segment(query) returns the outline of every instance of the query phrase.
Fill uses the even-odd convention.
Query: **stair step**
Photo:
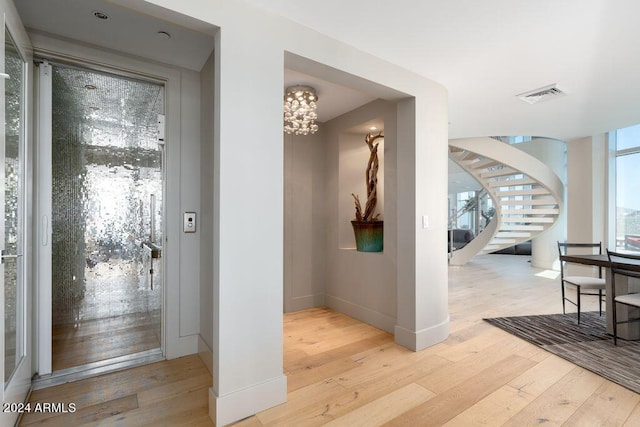
[[[459,153],[457,157],[460,163],[464,163],[463,162],[476,160],[478,158],[478,154],[466,150]]]
[[[544,188],[533,188],[529,189],[517,190],[495,191],[496,197],[520,196],[544,195],[550,194],[548,190]]]
[[[518,232],[502,231],[498,231],[495,236],[495,238],[529,238],[531,237],[531,233],[527,232]]]
[[[492,245],[498,245],[502,246],[507,245],[511,245],[516,243],[516,239],[515,239],[495,238],[491,240],[489,244]]]
[[[502,224],[502,225],[499,230],[502,231],[542,231],[546,228],[545,227],[541,225],[518,225],[506,224]]]
[[[539,183],[535,180],[530,178],[519,178],[521,179],[501,180],[494,180],[489,182],[489,186],[493,188],[507,187],[525,185],[530,185]]]
[[[520,174],[521,174],[521,172],[509,167],[504,167],[504,168],[483,172],[479,175],[483,178],[488,178],[513,175]]]
[[[456,162],[459,163],[461,162],[460,158],[462,155],[463,157],[466,152],[462,150],[456,151],[452,151],[450,150],[449,154],[449,158],[450,158]]]
[[[500,162],[492,159],[486,158],[482,158],[472,162],[469,162],[469,167],[478,170],[485,169],[491,167],[497,166],[503,164]]]
[[[519,199],[500,200],[500,206],[529,206],[538,205],[536,206],[545,205],[558,205],[556,199],[552,198],[539,198],[535,199],[523,199],[517,200]]]
[[[555,222],[555,217],[544,217],[522,216],[502,216],[501,220],[504,223],[525,222],[526,223],[551,223]]]
[[[504,215],[509,215],[513,214],[520,215],[558,215],[560,212],[560,210],[556,208],[535,208],[533,209],[504,209],[500,212]]]

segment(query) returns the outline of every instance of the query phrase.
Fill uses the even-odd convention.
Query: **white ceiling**
[[[392,2],[325,0],[312,4],[294,0],[245,0],[441,83],[449,91],[450,137],[497,135],[530,135],[566,139],[605,132],[617,128],[640,123],[640,76],[640,0],[488,0],[482,3],[475,0],[396,0]],[[139,0],[17,0],[16,5],[26,26],[65,37],[197,70],[207,58],[213,46],[214,27],[175,15]],[[285,85],[310,84],[319,91],[319,121],[325,121],[354,107],[371,101],[375,96],[285,69]],[[519,101],[515,95],[556,82],[569,96],[532,105]],[[105,11],[111,18],[100,22],[91,15],[94,10]],[[169,41],[157,37],[157,31],[167,31],[173,36]],[[144,10],[145,14],[136,13],[133,9]],[[178,19],[180,25],[168,23]]]
[[[245,0],[441,83],[449,92],[449,138],[494,135],[530,135],[566,139],[601,133],[617,128],[640,123],[640,26],[637,22],[640,11],[640,0],[488,0],[482,3],[475,0],[398,0],[387,2],[325,0],[311,4],[294,0]],[[28,28],[199,71],[213,48],[215,27],[170,12],[139,0],[15,0],[16,7]],[[319,97],[319,121],[325,121],[373,100],[377,96],[285,68],[284,86],[303,84],[315,87]],[[556,82],[569,96],[532,105],[519,101],[515,95]],[[453,181],[459,181],[460,190],[473,189],[478,185],[452,166]],[[93,17],[94,10],[108,13],[109,19],[103,22]],[[171,40],[157,37],[158,30],[171,33]]]
[[[24,24],[28,29],[111,49],[189,69],[199,71],[211,52],[214,45],[215,28],[196,20],[191,20],[177,14],[169,14],[163,9],[157,8],[141,0],[18,0],[16,5]],[[318,107],[319,122],[323,122],[374,100],[375,96],[289,69],[284,69],[284,86],[307,85],[314,87],[321,101]],[[97,11],[106,14],[109,18],[105,20],[97,19],[93,13]],[[167,32],[172,36],[168,40],[158,36],[159,31]]]
[[[171,21],[180,18],[180,26],[163,18],[162,9],[151,8],[141,0],[14,0],[16,7],[24,24],[28,29],[43,32],[93,45],[104,47],[133,55],[198,71],[202,68],[214,46],[214,27],[203,25],[201,21],[187,19],[181,16],[170,17]],[[102,21],[94,16],[95,11],[104,13],[110,18]],[[144,8],[147,13],[143,14],[134,12],[130,7]],[[170,39],[159,37],[158,31],[164,31],[171,35]],[[122,8],[118,3],[128,6]]]
[[[327,0],[311,3],[297,0],[246,0],[252,3],[441,83],[449,91],[450,137],[497,135],[532,135],[566,139],[605,132],[620,127],[640,123],[640,1],[634,0],[451,0],[398,0],[386,2]],[[516,99],[517,94],[555,83],[569,95],[558,99],[530,105]]]

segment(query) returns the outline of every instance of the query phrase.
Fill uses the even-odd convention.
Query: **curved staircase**
[[[554,172],[538,159],[513,146],[488,137],[449,140],[449,156],[481,184],[493,201],[495,213],[488,225],[474,239],[461,249],[453,252],[450,259],[450,265],[463,265],[476,254],[496,252],[529,240],[544,232],[555,224],[561,212],[562,206],[563,184]]]

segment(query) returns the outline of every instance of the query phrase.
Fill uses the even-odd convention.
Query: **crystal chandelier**
[[[318,129],[318,125],[314,124],[317,117],[316,109],[317,107],[316,102],[318,98],[313,88],[306,86],[293,86],[287,88],[284,100],[284,131],[288,134],[304,135],[315,133]]]

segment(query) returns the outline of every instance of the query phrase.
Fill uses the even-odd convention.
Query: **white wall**
[[[591,183],[593,191],[593,199],[595,203],[593,217],[594,222],[593,227],[594,233],[594,237],[603,242],[603,251],[606,246],[608,226],[607,222],[608,218],[607,212],[608,210],[607,184],[608,180],[608,139],[606,134],[599,134],[592,136],[593,146],[593,174],[591,178]]]
[[[398,209],[397,225],[398,231],[398,260],[397,321],[395,331],[395,341],[413,350],[420,350],[446,339],[449,331],[447,266],[448,262],[447,252],[442,249],[447,243],[447,229],[448,147],[446,93],[430,92],[429,96],[402,100],[398,104],[398,142],[396,166]]]
[[[406,269],[398,276],[398,292],[402,292],[403,316],[398,316],[396,335],[407,347],[419,349],[443,340],[448,334],[447,292],[446,223],[447,153],[447,110],[445,89],[433,82],[313,31],[243,3],[218,0],[150,0],[150,2],[213,24],[220,28],[216,43],[216,118],[214,162],[214,382],[210,397],[210,415],[221,426],[285,401],[286,381],[282,368],[283,255],[284,153],[282,127],[283,66],[289,54],[302,58],[298,65],[309,67],[308,74],[339,83],[359,86],[370,92],[374,88],[381,99],[400,100],[399,117],[405,117],[397,144],[404,157],[398,159],[398,218],[396,222],[406,238],[397,258]],[[421,215],[429,215],[432,225],[428,230],[419,227]]]
[[[325,150],[327,173],[326,216],[327,229],[326,238],[326,251],[327,265],[325,298],[327,306],[392,333],[396,324],[396,309],[397,273],[396,269],[397,245],[396,221],[397,201],[395,196],[396,168],[390,165],[395,164],[397,145],[397,110],[396,103],[378,100],[325,123]],[[383,159],[378,175],[380,189],[389,196],[381,199],[377,212],[384,213],[384,252],[376,253],[359,252],[355,250],[355,239],[350,221],[354,219],[355,208],[351,193],[358,193],[363,207],[366,199],[365,171],[369,157],[369,149],[364,140],[366,132],[354,133],[353,128],[382,117],[384,124],[384,142],[379,148],[379,157]]]
[[[285,170],[284,175],[284,293],[284,312],[290,312],[324,305],[325,265],[325,236],[327,231],[326,216],[325,187],[326,174],[324,156],[324,125],[319,123],[320,129],[316,134],[303,136],[285,134],[284,139]]]
[[[180,291],[179,298],[180,302],[179,337],[196,337],[199,332],[200,312],[200,255],[202,230],[198,231],[198,220],[201,216],[201,193],[200,189],[201,177],[201,127],[200,74],[189,70],[181,70],[181,117],[180,126],[181,130],[180,143],[180,178],[179,200],[180,214],[179,223],[177,232],[180,238]],[[196,212],[196,233],[183,233],[182,228],[182,216],[183,212]],[[167,110],[172,108],[168,105]]]
[[[214,271],[212,262],[213,256],[213,191],[213,171],[214,111],[214,58],[213,53],[208,59],[200,73],[201,101],[201,131],[200,180],[201,184],[200,191],[200,211],[199,215],[200,251],[199,257],[200,275],[200,292],[199,296],[200,306],[199,333],[200,337],[198,351],[208,369],[212,372],[213,354],[213,312],[211,308],[213,304],[213,283]]]
[[[605,135],[601,134],[567,141],[567,193],[566,197],[567,219],[566,241],[573,242],[602,242],[604,253],[607,243],[607,226],[606,221],[607,215],[606,184],[607,180],[606,169],[607,148]],[[569,265],[568,274],[589,274],[592,268],[573,265]]]
[[[607,149],[605,141],[605,135],[597,135],[593,136],[567,141],[567,212],[569,220],[567,226],[567,240],[576,242],[605,241],[606,229],[605,219],[606,207],[605,193],[606,173],[606,157]]]
[[[214,329],[213,386],[210,392],[209,412],[216,425],[224,425],[286,401],[286,378],[282,370],[283,352],[282,321],[283,306],[284,160],[282,113],[284,52],[273,40],[273,29],[269,19],[237,2],[179,2],[180,7],[188,7],[191,16],[207,19],[222,27],[216,39],[215,56],[215,91],[214,180],[214,292],[213,305]],[[174,9],[178,2],[171,2]]]

